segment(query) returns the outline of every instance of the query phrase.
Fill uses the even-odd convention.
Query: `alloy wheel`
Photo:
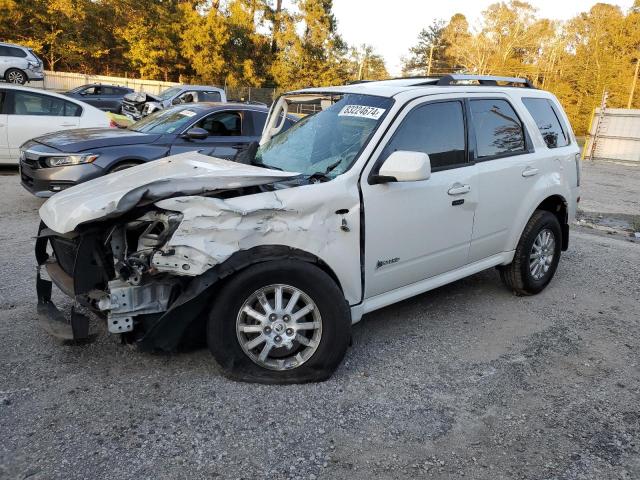
[[[543,229],[538,234],[535,239],[531,249],[529,259],[530,273],[535,280],[541,280],[547,273],[552,265],[555,254],[555,237],[552,231],[548,229]]]
[[[274,284],[262,288],[251,294],[241,307],[236,319],[236,332],[239,343],[245,354],[256,364],[267,369],[281,371],[296,368],[303,364],[317,351],[322,335],[322,320],[319,309],[311,298],[301,290],[290,285]]]

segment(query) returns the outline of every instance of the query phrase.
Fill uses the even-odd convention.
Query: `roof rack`
[[[498,82],[510,83],[520,85],[525,88],[530,88],[535,89],[532,83],[526,78],[493,76],[487,75],[473,75],[454,74],[450,75],[446,75],[440,78],[436,84],[436,85],[443,86],[454,85],[458,82],[463,81],[478,81],[479,85],[486,86],[498,86]]]

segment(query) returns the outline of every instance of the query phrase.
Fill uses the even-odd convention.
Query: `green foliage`
[[[0,0],[0,39],[30,46],[44,59],[46,69],[99,74],[139,76],[143,78],[208,83],[232,86],[275,86],[285,89],[314,85],[339,84],[354,80],[360,75],[370,78],[385,78],[387,74],[381,57],[369,49],[363,58],[359,50],[349,48],[338,34],[331,0],[296,0],[292,9],[285,9],[279,0]]]
[[[640,0],[636,0],[633,7],[625,13],[619,7],[603,3],[596,4],[589,10],[564,23],[538,18],[535,8],[523,1],[513,0],[490,5],[483,13],[480,23],[472,29],[463,15],[455,14],[446,25],[436,22],[419,34],[417,45],[410,50],[411,54],[404,64],[405,71],[425,74],[430,47],[434,46],[433,66],[436,74],[453,73],[470,73],[528,77],[538,86],[556,93],[566,110],[578,135],[586,133],[593,109],[600,104],[603,91],[609,91],[609,107],[626,107],[634,72],[635,63],[640,56]],[[632,106],[640,109],[640,92],[637,88]]]

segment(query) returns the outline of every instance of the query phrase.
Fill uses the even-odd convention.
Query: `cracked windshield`
[[[312,103],[294,103],[289,106],[289,113],[299,114],[310,113],[288,130],[277,135],[259,149],[254,160],[254,164],[276,169],[302,173],[300,174],[320,180],[331,180],[349,169],[392,105],[393,100],[370,95],[345,94],[319,97]]]

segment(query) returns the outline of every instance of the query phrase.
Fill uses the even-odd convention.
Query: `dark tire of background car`
[[[14,68],[9,68],[5,73],[5,80],[10,83],[18,84],[23,85],[27,82],[27,77],[26,75],[22,70]],[[18,81],[14,81],[10,80],[11,77],[11,73],[15,73],[20,75],[20,80]]]
[[[118,164],[109,170],[108,173],[112,173],[120,171],[139,165],[139,163],[137,162],[124,162]]]
[[[342,293],[333,279],[318,267],[302,261],[288,260],[276,260],[253,265],[238,273],[228,281],[214,299],[207,326],[207,342],[210,350],[226,376],[234,380],[270,384],[290,384],[323,381],[329,378],[342,361],[350,341],[351,321],[349,309]],[[279,283],[293,286],[300,289],[310,296],[320,311],[322,322],[322,336],[318,348],[311,358],[295,369],[284,371],[275,371],[258,366],[244,353],[237,338],[236,329],[236,321],[239,310],[248,297],[262,287]]]
[[[517,246],[514,258],[511,264],[499,268],[502,281],[517,295],[524,296],[540,293],[549,283],[553,277],[557,268],[561,254],[562,236],[561,226],[556,216],[547,211],[537,210],[531,217],[524,230]],[[546,228],[554,234],[555,248],[553,260],[548,271],[541,279],[537,280],[532,276],[530,269],[530,255],[534,242],[539,232]]]

